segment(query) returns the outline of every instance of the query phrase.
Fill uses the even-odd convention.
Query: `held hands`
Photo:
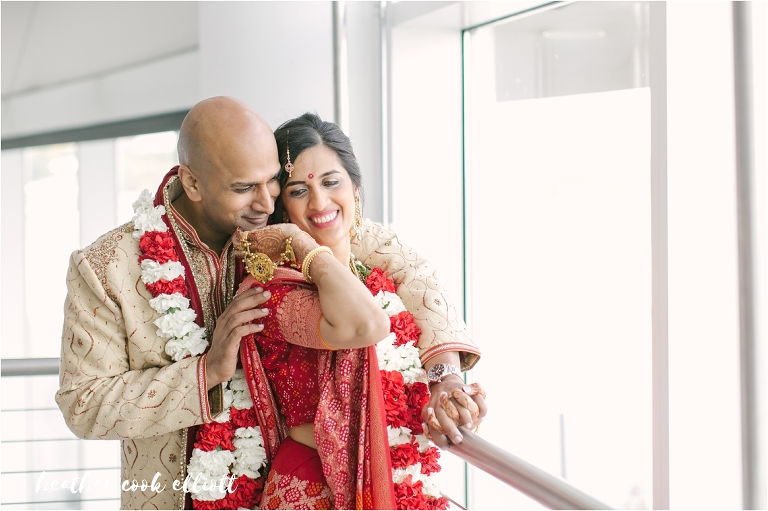
[[[469,430],[477,428],[487,412],[487,407],[485,401],[486,393],[478,383],[466,384],[458,375],[450,375],[438,383],[433,384],[430,389],[431,397],[429,402],[422,412],[422,417],[425,422],[425,434],[437,445],[441,448],[446,448],[451,444],[460,444],[463,438],[457,427],[462,426]]]

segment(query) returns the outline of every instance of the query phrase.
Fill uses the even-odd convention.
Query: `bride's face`
[[[334,150],[324,145],[317,145],[303,151],[294,162],[294,170],[282,190],[281,197],[290,221],[309,234],[320,244],[332,248],[343,245],[349,247],[349,233],[354,220],[356,187]]]

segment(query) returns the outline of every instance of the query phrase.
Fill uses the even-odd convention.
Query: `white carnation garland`
[[[196,313],[190,307],[189,299],[178,293],[161,294],[149,301],[151,307],[162,316],[153,322],[158,327],[157,335],[168,340],[164,351],[175,361],[179,361],[189,356],[199,355],[205,352],[209,344],[205,334],[205,329],[196,324]],[[167,227],[161,218],[166,213],[164,205],[154,207],[153,195],[145,189],[133,204],[135,214],[133,218],[134,228],[132,236],[139,241],[146,232],[167,232]],[[184,266],[179,261],[170,261],[162,264],[150,259],[146,259],[141,262],[141,279],[146,284],[153,284],[161,280],[172,281],[178,277],[185,278]]]
[[[213,451],[205,451],[195,448],[189,462],[187,469],[192,482],[190,492],[194,500],[214,501],[225,497],[226,485],[221,484],[223,478],[232,476],[236,478],[244,475],[252,479],[258,479],[262,475],[258,472],[266,463],[266,453],[261,433],[258,427],[242,427],[234,430],[233,451],[218,448]],[[164,351],[175,361],[204,353],[209,345],[204,329],[195,322],[197,315],[190,306],[190,300],[180,293],[160,294],[149,300],[150,307],[161,315],[153,323],[158,327],[157,335],[168,340]],[[166,213],[164,205],[154,206],[153,196],[145,189],[133,204],[135,214],[133,218],[134,228],[132,236],[139,241],[146,232],[167,232],[167,226],[162,218]],[[215,421],[221,423],[230,422],[230,411],[233,406],[237,411],[254,407],[242,370],[238,369],[231,380],[223,384],[225,410]],[[183,265],[177,261],[171,261],[161,264],[149,258],[141,262],[141,279],[145,284],[153,284],[161,280],[172,281],[179,277],[186,279]]]
[[[246,476],[252,479],[258,479],[261,475],[258,470],[266,465],[267,458],[261,433],[258,427],[237,428],[234,433],[235,437],[232,443],[235,447],[234,451],[222,450],[204,451],[195,447],[188,465],[188,474],[192,482],[198,481],[190,486],[193,500],[214,501],[225,497],[226,487],[221,485],[222,478]],[[253,404],[242,369],[238,369],[229,382],[224,384],[225,413],[214,420],[223,423],[229,421],[231,407],[240,410],[253,408]]]

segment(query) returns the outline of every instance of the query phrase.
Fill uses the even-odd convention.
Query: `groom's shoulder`
[[[133,227],[133,222],[128,222],[102,235],[95,241],[86,247],[82,249],[82,255],[97,274],[97,275],[105,273],[109,267],[116,265],[123,265],[126,261],[132,261],[136,262],[139,251],[139,242],[132,237]]]
[[[132,220],[102,235],[89,245],[82,249],[83,253],[89,258],[97,254],[101,254],[106,255],[115,251],[121,246],[134,244],[138,247],[138,241],[133,238],[132,234],[134,226]]]

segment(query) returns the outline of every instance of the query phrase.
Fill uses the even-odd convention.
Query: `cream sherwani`
[[[173,487],[175,481],[183,481],[186,471],[187,428],[210,422],[221,402],[205,391],[204,358],[196,355],[175,363],[164,351],[166,340],[158,335],[154,320],[160,316],[149,305],[150,295],[141,279],[139,242],[132,237],[133,223],[128,223],[104,235],[93,244],[72,254],[67,277],[68,295],[66,301],[61,355],[60,386],[56,399],[70,429],[81,439],[120,439],[122,444],[121,469],[123,481],[151,481],[155,478],[164,491],[122,491],[121,507],[127,509],[157,508],[162,509],[184,508],[184,493]],[[469,369],[479,357],[479,351],[466,334],[466,329],[428,263],[407,247],[400,244],[396,236],[376,224],[365,222],[361,242],[353,244],[353,251],[358,259],[371,266],[387,269],[398,285],[398,294],[413,314],[422,332],[420,347],[422,360],[446,351],[461,351],[463,369]],[[172,178],[164,190],[164,201],[169,217],[191,267],[203,311],[205,327],[210,340],[217,319],[233,296],[234,258],[230,247],[219,257],[201,242],[193,229],[172,209],[171,202],[183,192],[177,180]]]

